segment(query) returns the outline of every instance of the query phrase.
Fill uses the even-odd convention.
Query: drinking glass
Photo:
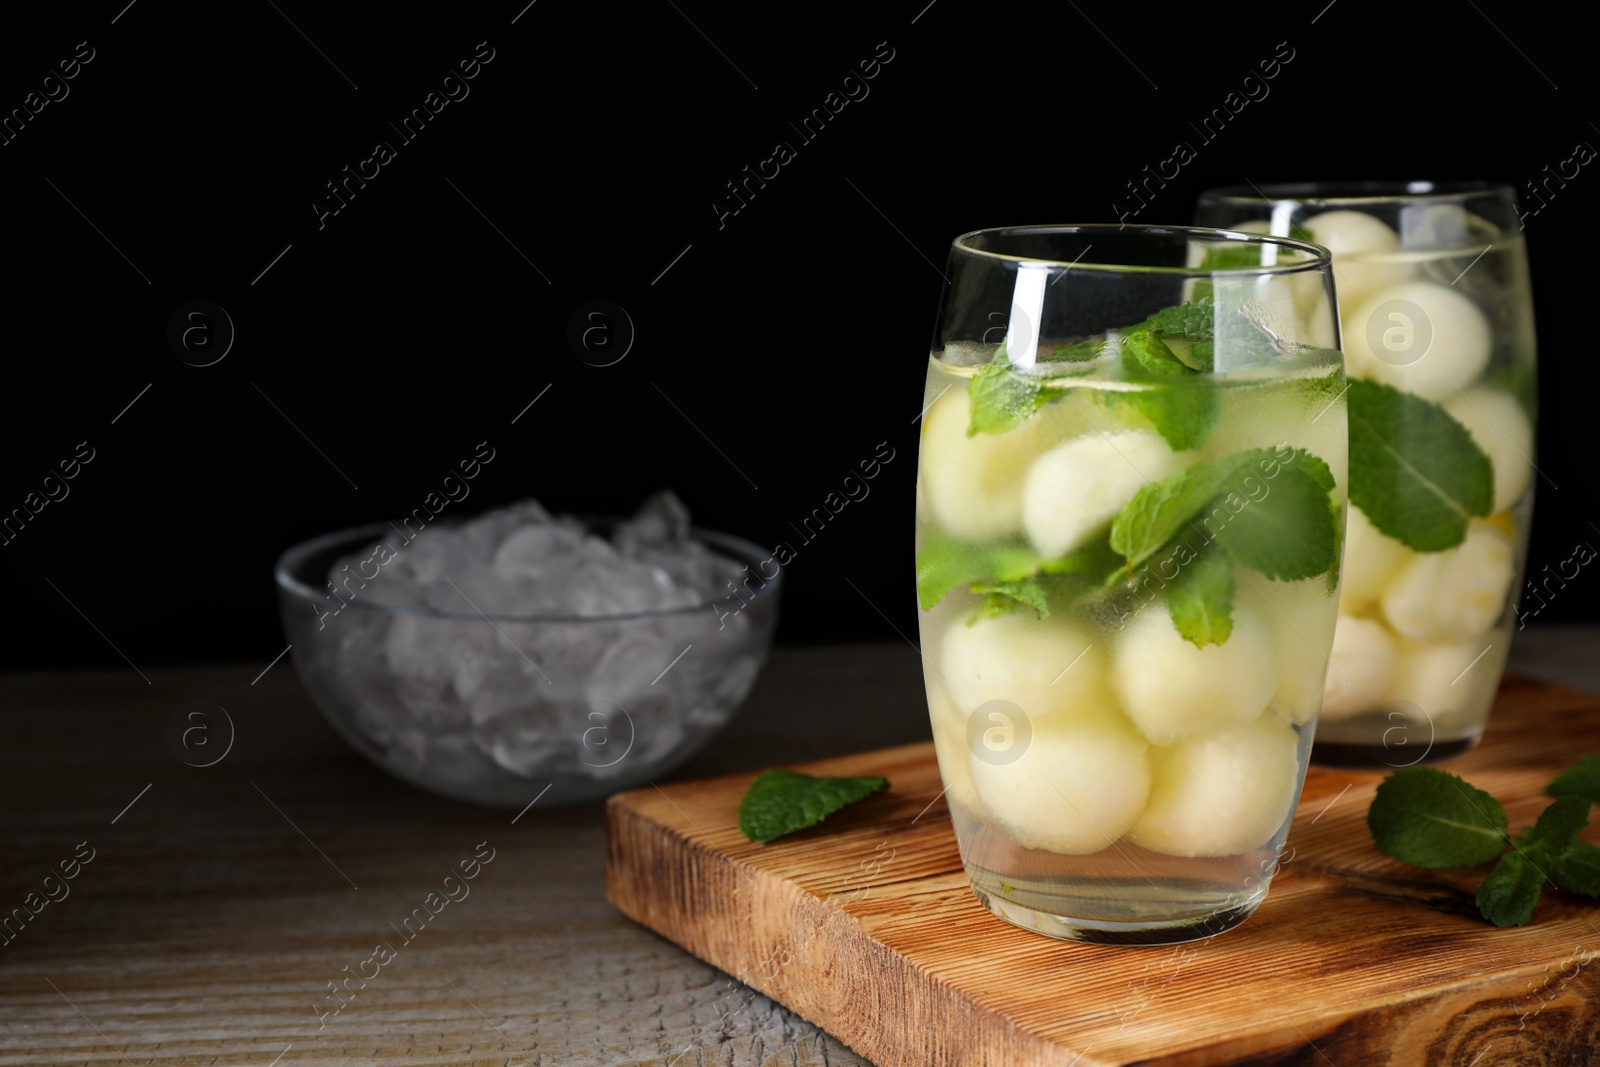
[[[1299,240],[1206,229],[1089,225],[988,229],[955,239],[927,371],[917,485],[917,579],[927,694],[939,765],[966,872],[978,900],[1002,920],[1061,939],[1117,944],[1165,944],[1211,936],[1245,921],[1266,895],[1303,781],[1333,632],[1346,493],[1345,389],[1327,251]]]
[[[1347,400],[1351,429],[1350,511],[1340,611],[1312,762],[1331,765],[1400,767],[1449,759],[1473,748],[1482,734],[1508,654],[1527,552],[1535,483],[1535,338],[1526,253],[1512,188],[1492,182],[1329,182],[1220,189],[1202,193],[1196,218],[1203,224],[1300,236],[1331,249],[1350,391]]]

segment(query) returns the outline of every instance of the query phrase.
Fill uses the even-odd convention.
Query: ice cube
[[[613,541],[625,555],[634,555],[641,547],[684,542],[689,538],[690,518],[687,508],[677,496],[669,490],[662,490],[648,498],[632,517],[618,525],[613,535]]]

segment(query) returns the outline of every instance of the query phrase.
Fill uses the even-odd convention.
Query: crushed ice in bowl
[[[731,715],[753,682],[767,648],[751,612],[721,613],[709,605],[744,578],[745,567],[691,536],[688,511],[672,492],[661,492],[603,536],[572,516],[553,516],[535,501],[522,502],[454,525],[442,523],[383,539],[393,552],[373,576],[374,544],[336,560],[328,576],[331,591],[381,611],[348,613],[334,622],[340,689],[354,699],[349,722],[386,766],[405,777],[459,787],[499,774],[523,779],[612,780],[693,751]]]

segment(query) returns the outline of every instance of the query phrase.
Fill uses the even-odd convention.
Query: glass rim
[[[599,615],[548,614],[542,615],[520,615],[470,612],[461,613],[383,604],[353,596],[337,610],[347,607],[390,617],[408,617],[451,622],[601,624],[685,616],[732,605],[736,601],[746,607],[776,597],[784,576],[781,565],[770,579],[761,574],[760,564],[772,558],[760,545],[735,535],[691,525],[690,537],[753,573],[761,584],[746,599],[728,592],[692,605]],[[282,594],[305,603],[327,607],[328,591],[310,584],[299,573],[308,559],[338,546],[362,547],[381,539],[380,535],[395,529],[391,523],[380,522],[342,528],[294,544],[281,553],[274,565],[274,582]],[[623,521],[620,517],[577,516],[589,530]]]
[[[1288,203],[1307,203],[1325,206],[1368,206],[1398,203],[1449,203],[1501,198],[1515,204],[1515,189],[1508,183],[1485,179],[1331,179],[1310,181],[1272,183],[1267,185],[1243,184],[1217,187],[1201,191],[1197,203],[1249,205]]]
[[[1195,278],[1269,276],[1332,269],[1331,252],[1319,245],[1290,238],[1237,230],[1177,225],[1100,223],[1096,224],[1052,224],[988,227],[961,233],[952,242],[952,249],[977,258],[1000,262],[1039,264],[1062,267],[1085,274],[1126,275],[1158,275]],[[974,247],[969,243],[971,239],[989,235],[1076,235],[1091,236],[1098,233],[1126,233],[1130,231],[1148,235],[1174,236],[1228,243],[1269,245],[1286,248],[1309,257],[1299,262],[1226,268],[1095,263],[1010,254]]]

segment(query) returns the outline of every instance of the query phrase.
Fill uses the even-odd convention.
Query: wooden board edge
[[[607,802],[606,899],[624,915],[779,1002],[881,1067],[1114,1067],[1031,1034],[977,1004],[868,934],[855,919],[792,883],[737,863],[705,842],[679,834],[643,816],[622,793]],[[840,987],[829,977],[863,973],[882,977],[862,988]],[[902,1025],[892,1029],[877,1026],[892,1000]],[[665,862],[668,855],[688,855],[687,864]]]

